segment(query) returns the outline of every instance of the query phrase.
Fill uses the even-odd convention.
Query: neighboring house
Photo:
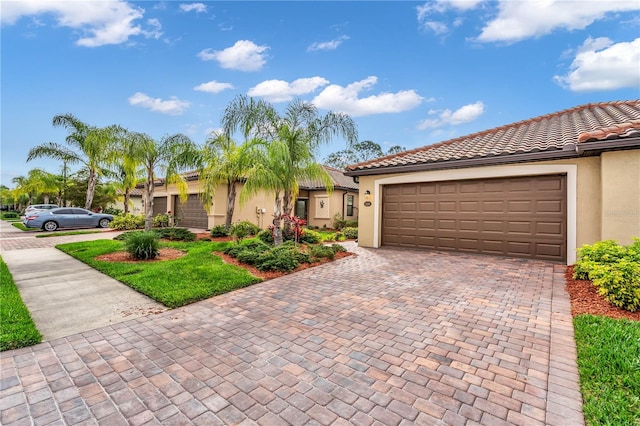
[[[137,187],[130,190],[129,209],[129,213],[134,214],[143,214],[145,210],[144,209],[142,195],[142,188]],[[118,191],[118,195],[120,198],[120,200],[111,204],[107,207],[124,210],[124,194],[122,191]]]
[[[627,245],[634,236],[640,237],[640,100],[584,105],[412,150],[349,166],[345,174],[358,180],[360,189],[359,244],[366,247],[390,246],[444,250],[532,258],[575,263],[577,247],[610,238]]]
[[[184,203],[180,202],[178,188],[172,184],[167,187],[160,180],[155,184],[153,214],[165,213],[169,212],[176,217],[179,226],[206,229],[225,223],[227,207],[227,184],[220,184],[216,190],[216,195],[207,214],[200,197],[200,186],[197,172],[193,171],[183,174],[188,184],[188,197]],[[352,178],[346,177],[338,170],[326,167],[334,182],[334,192],[330,196],[320,182],[299,182],[300,191],[294,206],[294,214],[306,219],[310,226],[331,226],[334,215],[340,214],[349,220],[358,218],[358,189]],[[239,202],[242,185],[239,183],[233,221],[249,221],[264,229],[273,222],[274,194],[264,192],[249,200],[241,207]]]

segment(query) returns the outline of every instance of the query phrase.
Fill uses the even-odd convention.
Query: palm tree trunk
[[[236,192],[237,194],[236,182],[228,182],[227,189],[228,200],[227,205],[226,217],[225,226],[228,231],[231,226],[235,206]]]
[[[124,198],[124,213],[125,215],[128,214],[129,210],[130,195],[130,191],[127,187],[127,189],[125,189]]]
[[[153,172],[148,174],[147,179],[145,183],[145,189],[144,193],[146,198],[145,203],[146,214],[145,219],[145,231],[149,231],[152,229],[153,213],[153,199],[154,189]]]
[[[279,192],[276,192],[273,224],[274,230],[273,228],[273,233],[274,245],[277,246],[281,245],[283,242],[283,237],[281,225],[282,217],[281,200],[279,196]]]
[[[97,182],[97,177],[95,169],[89,169],[89,175],[88,184],[86,196],[85,209],[90,210],[93,200],[95,189]]]
[[[292,228],[290,220],[287,219],[290,217],[293,209],[293,205],[292,201],[293,197],[292,195],[292,191],[286,190],[283,194],[283,205],[284,225],[284,229],[283,231],[284,235],[290,235],[292,231],[291,227]]]

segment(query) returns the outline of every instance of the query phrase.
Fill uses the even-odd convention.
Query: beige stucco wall
[[[129,202],[129,213],[134,214],[143,214],[144,212],[142,201],[142,196],[131,196]],[[117,201],[109,205],[109,207],[114,208],[121,210],[124,210],[124,197],[120,197],[122,198]]]
[[[385,181],[420,181],[498,177],[521,174],[540,174],[563,173],[563,169],[567,169],[569,175],[576,175],[568,180],[568,197],[568,227],[569,248],[573,253],[568,253],[568,263],[575,259],[575,248],[604,239],[615,239],[625,244],[631,242],[631,236],[640,236],[640,150],[605,153],[601,156],[520,164],[438,171],[369,176],[359,176],[359,245],[366,247],[376,247],[380,245],[381,218],[381,188],[383,183],[398,183]],[[366,207],[364,194],[368,189],[371,193],[372,206]]]
[[[601,239],[613,239],[622,244],[630,244],[633,236],[640,237],[640,150],[603,153],[601,157],[602,216],[601,229]]]
[[[325,227],[329,228],[333,226],[333,217],[338,214],[343,215],[346,220],[354,220],[358,219],[359,206],[358,205],[358,192],[340,190],[336,190],[329,196],[326,191],[308,191],[308,225],[312,226]],[[352,216],[347,216],[347,195],[354,195],[354,207]]]
[[[237,187],[237,191],[233,217],[233,222],[248,221],[255,224],[261,228],[265,228],[271,223],[273,215],[274,195],[269,193],[263,192],[250,199],[241,206],[240,201],[240,192],[242,188],[241,183]],[[209,209],[208,218],[208,229],[220,224],[224,224],[226,219],[227,191],[227,184],[222,184],[217,187],[215,197]],[[167,211],[175,211],[174,200],[174,196],[179,194],[177,186],[172,184],[165,188],[164,186],[155,188],[154,197],[158,197],[167,196]],[[200,189],[199,181],[190,181],[188,184],[188,194],[195,194],[199,193]]]

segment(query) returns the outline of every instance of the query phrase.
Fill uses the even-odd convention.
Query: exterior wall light
[[[371,199],[371,192],[368,190],[366,190],[364,194],[364,197],[366,201],[370,201]]]

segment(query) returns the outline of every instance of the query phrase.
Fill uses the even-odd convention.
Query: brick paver
[[[295,425],[384,424],[469,425],[474,424],[583,425],[568,297],[564,291],[563,266],[546,262],[421,251],[358,248],[349,243],[356,256],[249,287],[185,307],[1,354],[0,424],[224,424]]]

